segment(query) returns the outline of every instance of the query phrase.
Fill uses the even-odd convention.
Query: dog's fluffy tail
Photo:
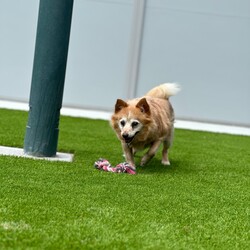
[[[147,96],[149,96],[163,99],[167,99],[171,96],[175,95],[181,90],[179,85],[175,83],[164,83],[150,90],[146,95]]]

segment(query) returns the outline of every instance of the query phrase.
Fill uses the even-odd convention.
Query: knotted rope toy
[[[108,172],[121,173],[136,174],[136,172],[135,168],[130,165],[129,163],[125,162],[119,164],[115,167],[112,167],[108,160],[101,158],[93,164],[96,169]]]

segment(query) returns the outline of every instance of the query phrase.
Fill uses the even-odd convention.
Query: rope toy
[[[99,160],[94,163],[94,167],[99,170],[106,171],[106,172],[121,173],[136,174],[136,172],[135,168],[130,165],[128,164],[130,163],[124,162],[119,164],[115,167],[112,167],[108,160],[101,158]]]

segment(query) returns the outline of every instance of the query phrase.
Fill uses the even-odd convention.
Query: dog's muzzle
[[[123,139],[124,139],[127,144],[131,143],[135,136],[138,132],[136,132],[133,136],[129,136],[129,134],[127,133],[122,134]]]

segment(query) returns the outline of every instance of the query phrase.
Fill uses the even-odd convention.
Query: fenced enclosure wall
[[[107,110],[112,110],[117,98],[129,98],[142,95],[155,85],[164,82],[178,82],[182,87],[182,92],[172,99],[178,118],[250,126],[250,46],[250,2],[246,0],[237,1],[233,0],[214,1],[208,0],[204,1],[142,0],[75,0],[74,7],[63,105],[84,108]],[[3,0],[0,4],[0,30],[1,34],[0,51],[0,99],[28,101],[30,89],[38,12],[39,0],[25,1]]]

